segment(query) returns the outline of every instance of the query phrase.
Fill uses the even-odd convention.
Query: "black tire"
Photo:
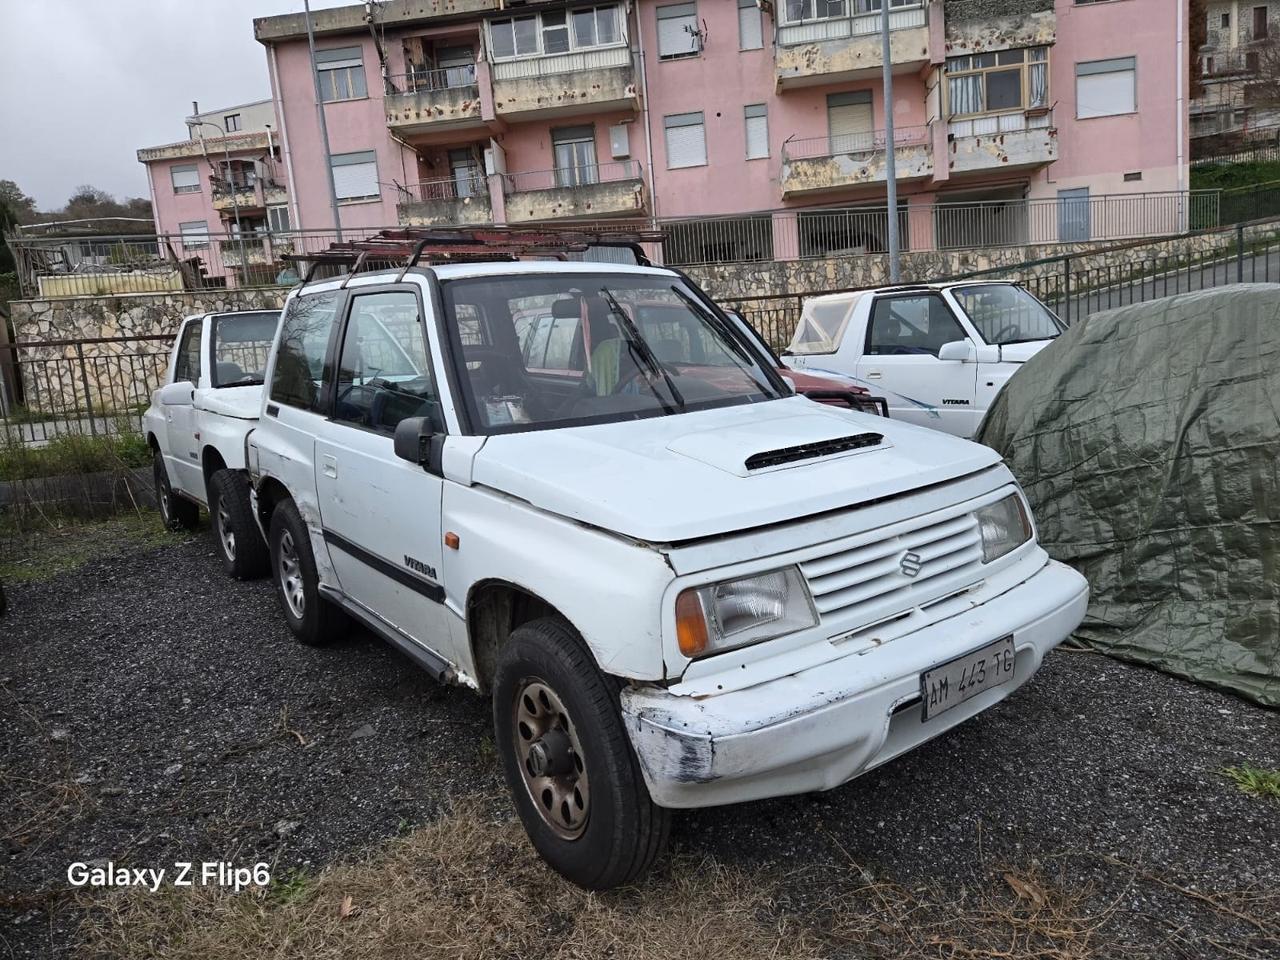
[[[232,577],[238,579],[253,579],[266,574],[269,562],[267,546],[252,515],[249,498],[250,488],[247,476],[242,471],[223,469],[215,472],[208,483],[209,511],[216,545],[225,571]]]
[[[272,578],[281,610],[291,631],[301,643],[311,646],[322,646],[341,638],[349,630],[349,620],[342,610],[320,595],[318,587],[319,582],[308,530],[294,502],[286,499],[273,510],[269,527],[270,565]],[[298,577],[297,583],[291,582],[294,575]]]
[[[493,683],[495,738],[508,784],[520,817],[534,846],[549,865],[568,880],[586,889],[605,890],[638,880],[648,871],[665,847],[670,827],[670,812],[653,803],[621,720],[618,696],[621,684],[601,673],[589,651],[571,627],[557,619],[539,619],[516,628],[501,652]],[[571,749],[568,755],[589,783],[589,802],[585,810],[585,823],[576,836],[564,837],[564,819],[554,828],[556,801],[545,799],[549,791],[543,790],[541,806],[551,812],[545,816],[524,773],[527,750],[532,741],[518,726],[526,692],[548,687],[569,717],[559,719],[560,729],[570,730],[581,750],[581,765]]]
[[[180,496],[174,492],[168,478],[163,455],[159,448],[153,448],[153,476],[155,487],[155,495],[162,522],[165,528],[173,532],[196,529],[199,519],[199,508],[195,503]]]
[[[0,616],[3,616],[7,609],[7,601],[2,583],[0,583]]]

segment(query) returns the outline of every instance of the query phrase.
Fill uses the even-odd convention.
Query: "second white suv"
[[[358,620],[438,677],[491,696],[496,742],[515,804],[535,847],[554,868],[582,886],[607,889],[645,872],[665,843],[671,810],[832,788],[981,713],[1023,684],[1084,616],[1088,585],[1040,549],[1023,493],[993,451],[962,439],[797,397],[755,344],[682,274],[661,268],[564,262],[499,262],[404,268],[303,285],[291,294],[273,353],[260,427],[247,440],[255,511],[269,539],[272,573],[284,618],[303,643],[324,643]],[[937,761],[976,777],[963,755],[941,751]],[[1009,751],[1038,749],[1033,742],[1010,742]]]

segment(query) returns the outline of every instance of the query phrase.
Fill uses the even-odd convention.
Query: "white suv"
[[[583,887],[606,888],[635,879],[651,864],[664,844],[671,810],[832,788],[982,712],[1023,684],[1084,616],[1088,585],[1040,549],[1024,497],[995,452],[969,441],[796,397],[761,351],[683,274],[657,267],[506,261],[408,268],[304,285],[290,295],[272,357],[261,425],[247,440],[256,514],[269,538],[272,571],[284,616],[300,641],[320,644],[358,620],[437,676],[492,696],[496,740],[516,806],[535,846],[554,868]]]
[[[249,508],[249,486],[244,467],[245,437],[255,427],[261,408],[264,371],[281,315],[277,310],[200,314],[185,318],[175,339],[163,385],[153,393],[151,403],[142,420],[143,433],[151,449],[157,501],[165,526],[173,530],[196,527],[200,505],[208,508],[224,570],[241,579],[262,575],[266,569],[266,548]]]

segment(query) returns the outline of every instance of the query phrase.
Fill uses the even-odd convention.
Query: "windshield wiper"
[[[639,367],[640,361],[652,371],[661,375],[680,409],[684,409],[686,404],[682,396],[664,367],[656,357],[638,329],[623,309],[614,295],[606,287],[601,286],[600,291],[614,313],[627,336],[629,352]],[[655,390],[654,395],[664,407],[664,411],[669,414],[676,412]]]
[[[705,321],[709,321],[720,333],[725,345],[742,360],[750,364],[755,362],[748,352],[744,350],[737,338],[741,335],[729,326],[718,316],[685,292],[674,285],[670,287],[672,292]]]

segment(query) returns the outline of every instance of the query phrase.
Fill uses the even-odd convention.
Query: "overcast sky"
[[[204,110],[270,97],[265,48],[253,39],[253,17],[302,11],[300,0],[0,0],[0,179],[12,179],[44,209],[59,209],[78,185],[89,183],[118,197],[147,196],[145,170],[135,157],[136,149],[185,139],[187,132],[182,122],[196,99]],[[312,0],[313,9],[343,5],[351,0]]]

